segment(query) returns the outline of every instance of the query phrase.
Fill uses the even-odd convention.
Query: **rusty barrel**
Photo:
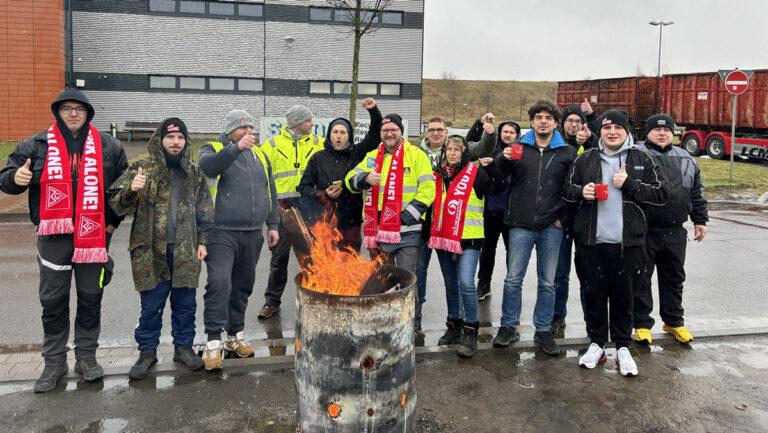
[[[301,274],[297,278],[297,306],[295,373],[298,402],[298,424],[300,432],[380,433],[413,431],[416,394],[414,383],[415,359],[413,322],[415,301],[415,277],[411,272],[385,264],[378,273],[388,276],[376,294],[357,296],[337,296],[306,290],[301,285]],[[400,290],[381,293],[399,283]]]

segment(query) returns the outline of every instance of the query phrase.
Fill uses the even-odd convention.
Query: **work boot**
[[[155,349],[148,349],[144,350],[141,350],[139,357],[132,367],[129,372],[129,379],[134,380],[140,380],[146,377],[150,368],[158,362]]]
[[[279,305],[270,305],[265,303],[258,313],[258,319],[267,319],[271,317],[277,312],[281,309]]]
[[[417,299],[415,308],[414,327],[414,334],[423,334],[422,329],[422,305]]]
[[[234,337],[228,336],[224,343],[224,350],[235,353],[239,357],[243,358],[246,357],[250,357],[254,356],[254,350],[251,345],[247,343],[244,339],[244,332],[240,330]]]
[[[202,358],[205,366],[205,370],[209,371],[216,370],[220,370],[223,365],[223,360],[220,340],[213,340],[207,342]]]
[[[85,381],[89,382],[97,380],[104,376],[104,372],[102,367],[98,363],[95,358],[88,357],[83,359],[77,360],[74,368],[75,372],[82,374]]]
[[[501,326],[497,334],[493,340],[493,347],[507,347],[511,344],[515,343],[520,340],[520,335],[516,328],[507,326]]]
[[[481,302],[487,300],[491,295],[491,289],[490,282],[478,282],[477,290],[478,294],[478,301]]]
[[[457,320],[448,320],[446,323],[447,329],[443,336],[438,340],[438,345],[447,345],[458,344],[461,342],[463,322],[460,318]]]
[[[65,364],[61,365],[46,365],[40,377],[36,381],[34,385],[34,393],[44,393],[50,391],[56,387],[58,383],[58,381],[68,373],[68,366]]]
[[[565,330],[566,326],[565,318],[560,316],[554,316],[551,326],[551,330],[552,334],[557,335],[563,335]]]
[[[688,343],[694,339],[690,332],[685,326],[673,327],[664,323],[662,330],[666,333],[668,333],[675,337],[676,340],[682,343]]]
[[[465,324],[463,331],[463,336],[461,342],[461,346],[457,352],[458,355],[462,357],[472,357],[476,353],[477,349],[478,335],[479,326],[478,322],[473,324]]]
[[[203,367],[204,363],[200,356],[199,356],[193,351],[191,346],[175,346],[174,350],[174,354],[173,361],[184,365],[192,370],[197,370]]]
[[[560,349],[554,339],[550,331],[536,331],[534,334],[534,341],[539,344],[543,352],[547,354],[552,356],[560,354]]]
[[[638,343],[643,344],[652,344],[652,334],[650,329],[646,328],[636,328],[633,336],[633,340]]]

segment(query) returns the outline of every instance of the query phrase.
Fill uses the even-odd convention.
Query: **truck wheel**
[[[695,157],[700,155],[701,151],[700,142],[696,135],[691,134],[685,138],[683,143],[683,147],[690,155]]]
[[[710,158],[719,160],[725,158],[725,144],[722,138],[718,136],[713,136],[708,139],[706,145],[706,151]]]

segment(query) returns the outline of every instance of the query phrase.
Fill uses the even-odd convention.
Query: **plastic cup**
[[[608,184],[596,184],[595,187],[595,194],[596,200],[601,201],[606,201],[608,198],[609,191]]]
[[[511,150],[511,154],[512,160],[518,160],[522,159],[523,149],[523,145],[519,144],[513,144],[509,146]]]

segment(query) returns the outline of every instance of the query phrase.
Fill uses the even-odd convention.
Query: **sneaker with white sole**
[[[239,357],[243,358],[246,357],[250,357],[254,356],[254,350],[252,346],[244,340],[244,332],[240,331],[233,338],[229,336],[227,338],[224,342],[224,350],[226,351],[235,353]]]
[[[617,350],[617,355],[616,362],[619,368],[620,374],[625,377],[636,376],[638,375],[638,369],[636,364],[632,357],[630,352],[627,347],[622,347]]]
[[[205,370],[209,371],[216,370],[220,370],[223,365],[222,349],[220,340],[207,341],[203,355],[203,359]]]
[[[593,369],[599,364],[604,364],[607,360],[604,349],[596,343],[591,343],[586,352],[579,359],[579,366],[589,369]]]

